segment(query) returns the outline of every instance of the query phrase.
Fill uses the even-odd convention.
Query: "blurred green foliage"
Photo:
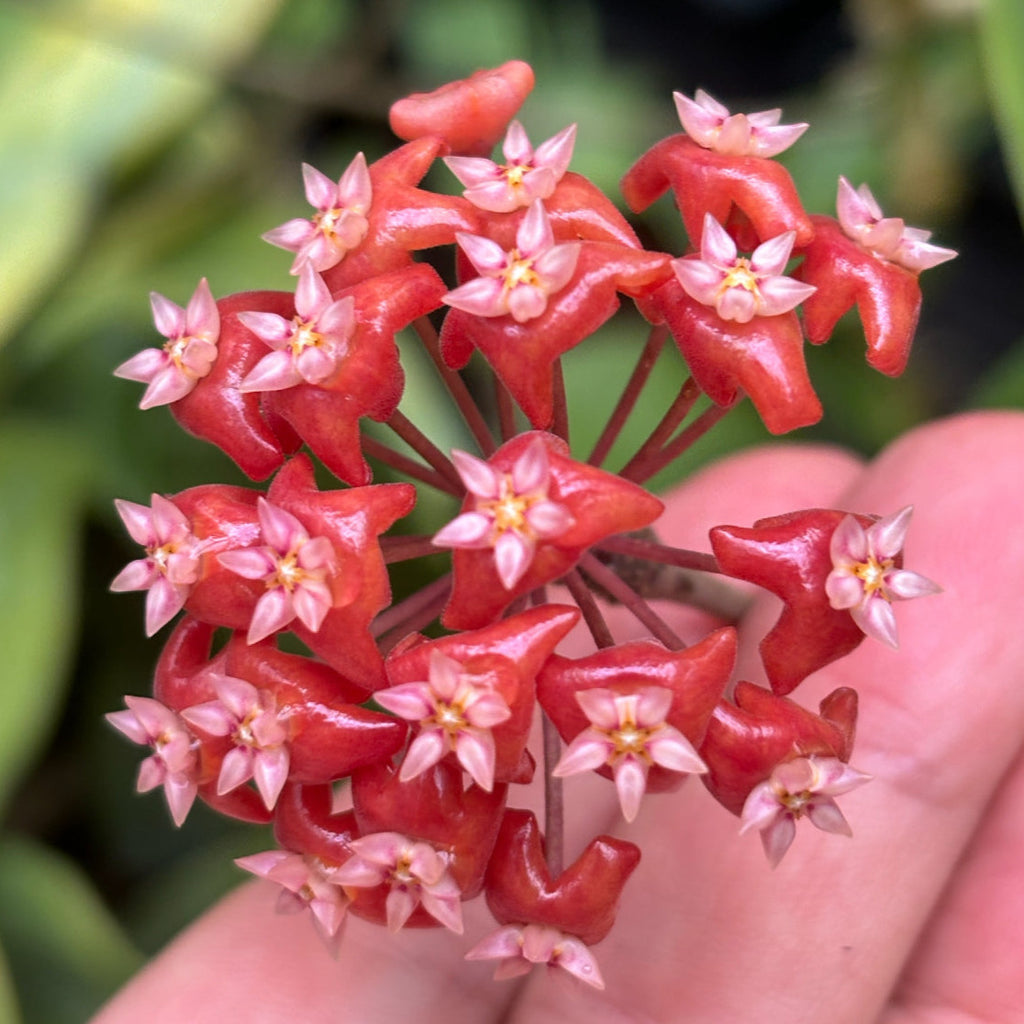
[[[241,480],[226,458],[176,429],[166,411],[138,413],[139,388],[110,377],[111,368],[153,341],[146,295],[151,288],[183,303],[204,274],[217,294],[263,287],[291,288],[287,256],[257,240],[260,233],[303,210],[299,162],[340,169],[360,147],[374,158],[390,145],[385,112],[393,99],[515,56],[533,62],[539,85],[521,115],[535,141],[576,120],[581,125],[574,166],[615,197],[618,177],[644,148],[679,126],[652,61],[617,53],[597,5],[465,0],[413,3],[342,0],[151,0],[42,0],[0,3],[0,545],[0,650],[6,652],[0,734],[0,1021],[53,1024],[83,1020],[140,962],[233,882],[231,857],[267,846],[268,838],[197,809],[181,831],[173,830],[158,797],[135,800],[130,780],[139,756],[100,723],[126,693],[145,693],[158,648],[141,637],[141,600],[107,594],[107,581],[134,554],[112,511],[114,495],[140,501],[202,482]],[[838,49],[827,70],[787,96],[744,96],[753,110],[784,103],[789,120],[811,120],[814,129],[785,158],[811,210],[831,211],[837,174],[871,183],[883,206],[936,229],[939,242],[967,247],[974,179],[999,130],[1016,194],[1024,199],[1024,13],[1016,0],[989,0],[981,16],[968,4],[920,0],[858,0],[841,11],[853,46]],[[1012,263],[997,250],[972,278],[944,268],[933,272],[942,319],[923,321],[912,369],[900,383],[881,379],[864,366],[858,323],[850,316],[829,345],[807,355],[828,416],[802,437],[836,440],[870,453],[916,422],[964,404],[1024,404],[1024,345],[1014,344]],[[623,313],[566,361],[575,445],[583,453],[592,445],[642,340],[643,326]],[[403,340],[409,387],[402,409],[443,447],[465,443],[426,362]],[[675,350],[663,354],[644,400],[611,459],[620,465],[668,406],[684,373]],[[742,408],[658,481],[664,486],[709,458],[766,438],[754,415]],[[637,221],[650,246],[679,252],[685,244],[668,199]],[[981,305],[991,266],[1009,314]],[[427,500],[408,530],[429,530],[445,503]],[[1001,330],[997,364],[986,372],[973,354]],[[728,101],[730,77],[726,52],[719,81],[697,82]],[[699,19],[702,5],[681,3],[677,17]],[[451,178],[438,171],[432,187],[451,190]],[[1000,239],[1019,249],[1017,224]]]

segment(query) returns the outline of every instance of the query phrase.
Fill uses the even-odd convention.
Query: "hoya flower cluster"
[[[205,277],[185,307],[154,294],[155,327],[167,341],[124,362],[116,374],[146,384],[142,408],[165,404],[184,428],[222,448],[260,488],[207,484],[116,506],[141,553],[111,586],[147,592],[145,630],[153,635],[177,618],[158,662],[151,696],[130,696],[111,724],[147,749],[137,788],[163,788],[175,824],[183,823],[196,797],[229,816],[272,825],[278,847],[240,859],[241,868],[280,885],[282,905],[308,907],[325,942],[337,948],[348,913],[391,928],[439,927],[463,933],[462,903],[483,896],[497,928],[474,937],[468,960],[498,959],[497,977],[512,977],[546,962],[602,987],[594,946],[606,935],[641,850],[626,838],[596,835],[569,866],[561,862],[560,778],[593,771],[609,781],[627,824],[693,774],[778,863],[803,817],[827,832],[850,833],[836,799],[868,778],[849,765],[858,695],[840,688],[810,710],[788,696],[806,677],[871,638],[896,646],[894,602],[936,592],[935,584],[902,565],[911,510],[783,510],[772,520],[714,527],[705,552],[668,548],[650,537],[664,506],[643,484],[746,397],[777,435],[816,422],[823,414],[804,362],[804,342],[823,343],[846,310],[858,307],[873,367],[897,375],[906,364],[920,304],[919,272],[954,255],[880,210],[867,187],[838,182],[838,218],[805,213],[788,172],[773,159],[808,127],[780,124],[780,111],[734,115],[706,94],[675,98],[684,131],[656,143],[625,172],[621,191],[636,212],[671,190],[693,246],[684,254],[647,251],[613,201],[570,167],[575,125],[536,145],[514,115],[534,82],[529,66],[516,62],[395,104],[391,123],[405,142],[375,161],[359,154],[331,173],[303,166],[308,211],[264,236],[293,255],[294,292],[256,291],[215,299]],[[752,582],[780,596],[785,607],[759,648],[771,689],[733,678],[738,626],[725,622],[688,648],[614,566],[645,561]],[[572,450],[560,356],[588,340],[626,296],[650,326],[634,371],[593,453]],[[395,336],[410,327],[421,339],[477,447],[444,454],[399,410],[405,380]],[[618,472],[603,463],[670,334],[692,374],[653,435]],[[431,536],[391,535],[425,486],[454,497],[462,508]],[[393,603],[388,565],[449,550],[450,569],[418,592]],[[651,639],[618,642],[603,613],[608,594],[636,615]],[[478,350],[494,378],[480,405],[459,372]],[[544,824],[521,806],[520,793],[537,776],[549,797]],[[569,659],[558,646],[580,622],[593,638],[592,654]],[[456,279],[445,281],[420,252],[447,245],[455,252]],[[419,187],[436,160],[451,171],[452,195]],[[362,431],[366,418],[388,426],[405,445],[395,449]],[[368,456],[410,482],[374,483]],[[535,720],[543,721],[546,756],[530,742]],[[317,461],[339,481],[318,487]],[[712,405],[686,422],[702,392]],[[307,653],[277,641],[291,632]]]

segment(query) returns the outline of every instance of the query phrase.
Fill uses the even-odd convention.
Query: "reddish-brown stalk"
[[[456,486],[436,471],[415,461],[404,454],[367,435],[362,440],[364,453],[405,475],[454,496],[461,496],[465,490],[462,486]]]
[[[633,409],[668,338],[668,330],[663,324],[651,328],[645,345],[630,378],[610,416],[587,461],[593,466],[601,466],[614,444]]]
[[[420,317],[413,323],[414,327],[443,382],[451,395],[458,410],[485,458],[494,452],[497,447],[495,440],[478,405],[474,399],[461,375],[446,364],[441,354],[437,332],[433,325],[427,317]]]
[[[447,573],[386,609],[375,618],[371,626],[371,633],[377,641],[382,653],[386,653],[392,646],[410,632],[424,627],[438,617],[449,597],[452,583],[451,574]]]
[[[686,646],[670,627],[654,612],[643,598],[627,584],[612,570],[591,553],[586,553],[581,557],[579,565],[583,572],[614,599],[624,606],[662,643],[669,649],[680,650]]]
[[[380,538],[381,547],[385,563],[390,565],[399,562],[428,556],[440,553],[442,549],[434,546],[431,537],[423,535],[386,535]]]
[[[464,488],[460,478],[449,458],[397,409],[387,421],[387,425],[404,441],[426,461],[447,481],[457,490],[453,493],[464,493]]]
[[[724,417],[735,405],[735,401],[732,405],[723,407],[712,405],[702,413],[689,425],[660,450],[651,452],[642,462],[635,459],[619,475],[641,485],[670,464],[698,440]]]
[[[702,393],[692,377],[688,377],[682,386],[679,393],[649,437],[641,446],[633,457],[619,473],[623,478],[638,482],[647,477],[637,475],[652,457],[656,455],[689,413]]]

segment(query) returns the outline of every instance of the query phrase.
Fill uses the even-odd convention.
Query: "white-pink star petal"
[[[257,876],[280,885],[282,889],[278,903],[278,911],[288,913],[308,908],[312,913],[314,924],[321,937],[332,951],[337,951],[347,908],[350,901],[342,886],[334,879],[338,868],[326,864],[317,857],[281,850],[272,850],[235,859],[236,865]]]
[[[957,251],[929,243],[931,233],[922,229],[908,227],[901,218],[885,217],[868,186],[864,183],[856,190],[845,177],[840,177],[837,198],[837,214],[840,225],[848,237],[879,256],[896,263],[917,274],[956,257]]]
[[[258,548],[235,549],[218,555],[218,560],[228,569],[246,578],[265,581],[266,591],[257,602],[247,637],[249,643],[254,643],[285,627],[297,617],[312,632],[318,631],[333,602],[327,577],[334,571],[334,549],[326,537],[311,538],[297,518],[260,497],[258,501],[258,513],[265,545]]]
[[[611,768],[624,818],[631,823],[638,813],[650,767],[656,764],[668,770],[683,773],[704,773],[708,769],[688,739],[665,720],[672,703],[672,692],[664,687],[645,687],[632,694],[619,694],[605,687],[579,691],[575,697],[592,725],[574,738],[553,771],[555,777],[563,777],[607,766]]]
[[[480,236],[457,234],[457,241],[480,275],[447,293],[442,299],[450,306],[484,318],[510,315],[518,322],[525,322],[545,312],[550,297],[565,287],[574,273],[580,252],[580,242],[556,243],[542,201],[538,199],[531,204],[518,229],[515,248],[505,252],[492,241]]]
[[[125,702],[128,710],[106,714],[107,721],[134,742],[152,748],[153,753],[141,763],[137,781],[137,792],[145,792],[162,785],[173,822],[179,827],[184,821],[197,795],[199,768],[198,743],[180,716],[160,702],[152,698],[127,696]]]
[[[753,829],[759,830],[765,852],[772,867],[777,866],[795,837],[795,821],[804,815],[820,830],[851,836],[852,830],[833,799],[867,782],[871,777],[845,764],[836,757],[796,757],[776,767],[767,780],[754,787],[748,796],[741,813],[741,834]]]
[[[500,473],[483,460],[457,449],[452,452],[453,461],[463,483],[474,500],[472,506],[434,535],[433,544],[442,547],[477,549],[492,548],[495,553],[495,566],[503,586],[510,591],[526,573],[533,559],[538,542],[557,538],[573,527],[575,520],[566,506],[550,500],[548,493],[552,483],[547,448],[538,437],[526,449],[513,465],[510,473]]]
[[[375,692],[374,699],[389,711],[419,725],[419,732],[410,745],[402,764],[400,779],[405,782],[427,770],[451,752],[479,786],[488,792],[492,790],[495,766],[495,745],[491,729],[510,718],[511,712],[504,698],[494,688],[494,675],[467,673],[460,663],[436,650],[431,653],[428,681],[402,684]]]
[[[535,964],[548,964],[562,968],[581,980],[599,990],[603,990],[604,984],[598,965],[589,948],[579,939],[549,926],[531,923],[522,925],[507,925],[485,937],[464,956],[468,960],[482,960],[497,959],[501,961],[495,971],[494,978],[500,980],[517,977],[529,972]]]
[[[290,272],[298,275],[306,262],[320,273],[338,264],[349,251],[360,244],[369,229],[367,214],[372,202],[372,183],[364,155],[359,152],[348,166],[337,183],[307,163],[302,166],[307,201],[316,211],[311,219],[293,219],[263,235],[263,239],[277,246],[296,253]]]
[[[222,795],[253,779],[267,809],[272,811],[287,779],[290,760],[287,744],[288,736],[286,721],[279,716],[274,695],[244,680],[212,672],[210,678],[218,699],[184,709],[180,715],[189,725],[215,736],[230,736],[235,745],[223,758],[216,791]]]
[[[343,885],[353,887],[373,887],[383,883],[391,887],[385,902],[389,930],[396,932],[404,925],[416,907],[421,904],[428,913],[443,925],[458,934],[462,934],[461,894],[448,869],[448,855],[439,852],[427,843],[415,841],[399,833],[383,832],[362,837],[352,842],[353,856],[335,872],[333,878]]]
[[[521,123],[514,119],[510,124],[503,145],[504,165],[485,158],[456,156],[445,158],[445,163],[466,188],[462,195],[477,207],[492,212],[509,212],[528,205],[535,200],[549,198],[564,175],[571,160],[577,125],[571,125],[540,145],[534,150]]]
[[[349,343],[356,326],[353,296],[347,296],[335,301],[319,273],[308,262],[302,267],[295,298],[296,315],[290,320],[275,314],[260,312],[241,312],[238,317],[245,326],[274,350],[258,362],[242,381],[238,389],[244,393],[281,390],[303,383],[322,384],[335,373],[348,351]]]
[[[880,519],[865,529],[853,515],[846,516],[833,533],[830,544],[833,569],[826,579],[825,588],[831,606],[838,610],[847,609],[864,633],[894,648],[898,646],[895,618],[891,605],[894,600],[904,600],[939,593],[942,587],[920,574],[898,567],[913,511],[912,505]]]
[[[109,585],[113,592],[147,590],[145,622],[146,633],[150,637],[180,611],[198,578],[200,554],[205,546],[192,534],[190,520],[169,500],[154,493],[149,507],[118,499],[115,506],[131,537],[145,548],[145,557],[129,563]]]
[[[672,262],[674,273],[687,294],[701,304],[713,307],[721,318],[745,324],[757,316],[775,316],[792,310],[816,290],[815,286],[800,282],[781,274],[790,256],[795,239],[795,231],[787,232],[763,243],[748,257],[739,257],[735,243],[726,231],[709,212],[704,219],[700,257],[680,258]]]
[[[727,108],[702,90],[697,90],[694,100],[676,91],[673,96],[682,125],[686,133],[700,146],[726,155],[772,157],[788,148],[807,130],[808,123],[780,124],[781,112],[778,108],[750,114],[731,114]]]
[[[219,312],[207,281],[202,278],[185,309],[158,293],[151,293],[151,304],[155,325],[159,333],[167,339],[162,348],[147,348],[114,369],[115,376],[148,384],[139,408],[147,409],[179,400],[192,391],[200,379],[208,375],[216,359],[220,328]]]

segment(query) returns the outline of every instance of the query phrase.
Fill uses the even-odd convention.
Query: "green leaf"
[[[81,1021],[142,965],[142,956],[129,942],[85,875],[69,860],[36,842],[9,837],[0,844],[0,929],[27,1020],[59,1024]]]
[[[6,1024],[20,1024],[22,1018],[20,1013],[11,973],[1,945],[0,947],[0,1020]]]
[[[76,637],[79,511],[89,478],[89,461],[72,436],[54,428],[8,422],[0,425],[0,548],[4,553],[4,568],[0,575],[0,648],[4,653],[4,672],[0,682],[3,712],[0,716],[0,812],[21,773],[51,729],[60,710],[68,659]]]
[[[1017,198],[1018,209],[1024,217],[1024,64],[1021,60],[1021,54],[1024,49],[1024,5],[1018,0],[989,0],[982,7],[980,18],[980,34],[984,64],[990,92],[991,102],[1006,151],[1007,162]]]
[[[47,285],[82,243],[98,190],[113,169],[150,151],[183,126],[216,91],[219,73],[257,40],[279,5],[275,0],[215,0],[194,4],[163,0],[135,5],[113,0],[69,0],[44,5],[0,4],[0,223],[4,223],[4,245],[0,252],[0,344],[27,316]]]

